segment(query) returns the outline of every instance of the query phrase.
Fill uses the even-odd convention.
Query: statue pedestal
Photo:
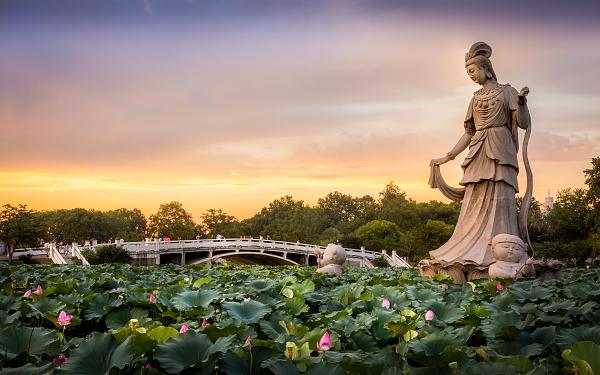
[[[419,262],[419,268],[421,276],[432,277],[439,273],[445,274],[453,278],[455,284],[461,284],[470,281],[480,279],[490,279],[488,272],[489,266],[484,266],[472,264],[448,263],[440,261],[426,259]],[[549,261],[533,260],[530,265],[534,268],[536,277],[543,281],[561,278],[561,271],[564,267],[564,263],[557,261]],[[517,276],[518,279],[523,276]]]
[[[419,262],[420,274],[423,276],[432,277],[439,273],[445,274],[449,276],[453,279],[455,284],[461,284],[471,280],[482,279],[489,279],[488,272],[488,266],[483,266],[472,264],[450,263],[432,260],[423,260]]]

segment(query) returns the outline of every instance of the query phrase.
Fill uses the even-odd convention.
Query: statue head
[[[520,237],[509,234],[497,234],[492,240],[492,254],[496,260],[514,263],[519,263],[527,256],[526,251],[526,245]]]
[[[483,42],[477,42],[471,46],[470,50],[465,55],[465,67],[470,78],[477,83],[482,85],[486,80],[491,79],[497,80],[497,79],[490,60],[492,50],[490,46]]]
[[[335,244],[329,244],[326,248],[323,255],[322,266],[333,264],[337,264],[342,265],[346,260],[346,254],[345,250],[342,246]]]

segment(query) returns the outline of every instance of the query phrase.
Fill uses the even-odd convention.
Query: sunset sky
[[[449,152],[463,133],[463,119],[472,93],[479,88],[465,74],[464,55],[474,41],[485,41],[493,47],[492,63],[501,83],[530,88],[529,104],[533,125],[529,153],[535,180],[534,194],[539,201],[560,189],[584,186],[583,170],[589,167],[591,159],[600,155],[600,5],[592,1],[335,1],[238,1],[148,0],[144,1],[0,0],[0,203],[25,203],[37,210],[80,207],[100,209],[139,208],[148,216],[162,203],[177,200],[197,218],[208,208],[219,208],[239,218],[249,217],[274,199],[289,194],[310,204],[334,189],[354,196],[375,195],[392,179],[414,200],[446,200],[438,191],[428,188],[429,160]],[[464,154],[441,168],[447,182],[458,186]],[[523,173],[519,174],[522,192],[526,186]]]

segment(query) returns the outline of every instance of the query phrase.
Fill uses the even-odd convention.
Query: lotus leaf
[[[574,367],[578,370],[578,374],[583,375],[589,375],[600,374],[600,345],[590,341],[583,341],[576,344],[570,349],[563,351],[562,356],[565,360],[573,364]]]
[[[231,302],[227,302],[222,304],[223,309],[228,312],[229,315],[235,319],[243,323],[250,324],[258,322],[261,318],[272,311],[270,307],[257,301],[251,300],[250,301],[240,302],[242,303]]]
[[[26,353],[32,356],[41,356],[42,354],[53,355],[57,354],[61,350],[56,331],[43,328],[20,327],[14,326],[10,326],[0,331],[0,358],[11,360],[22,353]]]
[[[263,292],[268,290],[272,288],[276,285],[276,282],[272,280],[254,280],[248,284],[248,287],[254,291],[259,292]]]
[[[591,341],[599,345],[600,345],[600,327],[596,326],[592,327],[588,326],[580,326],[575,328],[569,329],[560,329],[557,335],[556,342],[559,348],[564,349],[568,348],[574,345],[580,341]]]
[[[173,305],[176,309],[184,311],[188,311],[198,307],[206,308],[211,302],[220,296],[220,292],[213,290],[200,290],[196,291],[185,291],[178,294],[173,298]]]
[[[175,338],[179,336],[179,331],[172,327],[159,326],[148,331],[147,335],[159,343],[167,342],[169,339]]]
[[[42,315],[47,314],[54,315],[58,315],[59,312],[66,307],[66,304],[58,300],[50,298],[42,298],[29,304],[31,307],[33,313],[37,315]]]
[[[107,294],[95,294],[92,298],[88,300],[84,307],[84,315],[86,319],[99,319],[101,318],[114,307],[118,307],[123,303],[121,299],[115,298]]]
[[[17,311],[9,315],[9,313],[5,310],[1,310],[0,313],[0,326],[4,326],[10,324],[11,324],[21,316],[21,311]]]
[[[59,369],[54,370],[58,374],[81,375],[90,375],[107,374],[112,368],[122,369],[126,367],[132,360],[135,354],[135,349],[129,338],[120,345],[116,342],[112,335],[104,333],[95,333],[85,340],[80,345],[76,350],[72,351],[68,362]]]
[[[370,335],[361,331],[359,331],[351,336],[349,340],[353,342],[357,349],[362,350],[366,352],[375,352],[379,350],[376,340]]]
[[[30,363],[27,363],[26,365],[16,368],[5,367],[0,370],[0,375],[36,375],[45,374],[49,372],[52,368],[52,363],[48,363],[40,367],[36,367]]]
[[[432,310],[435,314],[435,318],[446,323],[452,323],[462,318],[465,314],[465,310],[448,303],[435,302],[431,302],[426,305],[426,310]]]
[[[208,362],[210,356],[215,353],[222,352],[226,352],[232,345],[235,336],[219,338],[214,344],[207,335],[190,331],[185,334],[179,336],[173,339],[158,345],[155,353],[155,357],[166,372],[176,374],[180,373],[184,368],[191,367],[197,364]]]

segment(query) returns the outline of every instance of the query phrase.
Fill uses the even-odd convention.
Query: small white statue
[[[340,275],[344,272],[342,266],[346,260],[346,254],[345,250],[342,246],[335,244],[329,244],[326,248],[321,259],[319,252],[318,254],[318,258],[319,267],[316,272],[323,273],[332,273]]]
[[[492,254],[497,261],[489,266],[489,278],[506,278],[515,279],[521,277],[535,277],[535,270],[531,264],[531,259],[526,252],[526,246],[520,237],[509,234],[497,234],[492,240]]]

